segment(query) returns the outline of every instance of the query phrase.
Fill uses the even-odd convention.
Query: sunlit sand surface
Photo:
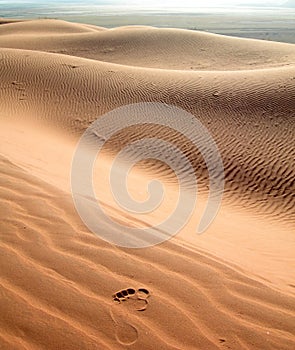
[[[295,304],[294,292],[295,244],[294,149],[295,99],[295,45],[236,38],[185,30],[144,27],[124,27],[112,29],[54,20],[35,20],[0,25],[1,210],[1,318],[0,348],[7,349],[219,349],[293,349],[295,345],[294,328]],[[179,135],[157,126],[124,130],[111,140],[95,165],[94,182],[97,198],[108,215],[121,224],[131,227],[150,227],[160,222],[173,211],[178,197],[178,182],[175,174],[161,163],[153,161],[139,163],[130,173],[129,190],[135,200],[142,201],[148,199],[147,184],[154,176],[164,182],[165,196],[163,202],[154,212],[143,215],[125,212],[116,203],[108,186],[108,174],[114,155],[127,143],[149,136],[167,140],[181,148],[194,165],[199,187],[197,202],[191,218],[180,233],[160,245],[143,249],[129,249],[110,244],[88,230],[75,209],[71,194],[70,175],[72,158],[79,138],[90,124],[104,114],[118,107],[139,102],[158,102],[179,107],[191,113],[207,127],[218,147],[224,164],[225,188],[221,208],[215,220],[202,236],[195,233],[208,196],[208,174],[202,156]],[[112,296],[119,292],[123,293],[122,300]],[[172,233],[175,227],[169,227],[166,234]]]

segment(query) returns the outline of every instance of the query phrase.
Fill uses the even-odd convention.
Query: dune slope
[[[66,194],[32,176],[2,157],[1,162],[1,197],[1,211],[6,217],[1,223],[1,326],[2,330],[1,343],[4,348],[57,349],[62,343],[63,349],[122,349],[126,344],[135,349],[182,349],[184,344],[187,349],[221,349],[225,346],[231,348],[291,349],[294,344],[292,329],[294,322],[294,298],[275,291],[199,251],[176,243],[170,243],[144,250],[123,250],[105,243],[86,231],[76,214],[70,197]],[[151,295],[148,306],[144,313],[136,311],[137,305],[131,301],[118,305],[113,303],[111,295],[122,287],[149,288]]]

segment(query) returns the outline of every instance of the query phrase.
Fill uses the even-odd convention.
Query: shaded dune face
[[[80,134],[99,116],[115,108],[129,104],[143,102],[161,102],[177,106],[192,113],[207,127],[217,144],[224,162],[226,183],[225,199],[234,204],[241,204],[253,209],[259,208],[265,213],[294,223],[294,150],[295,70],[294,66],[230,72],[217,71],[213,72],[196,72],[159,70],[117,65],[69,56],[14,49],[1,49],[1,74],[2,114],[21,121],[27,118],[49,126],[64,130],[66,134]],[[161,137],[181,147],[193,164],[202,189],[208,185],[206,166],[199,152],[182,137],[162,128],[149,126],[127,129],[108,143],[109,149],[115,153],[129,142],[148,136]],[[159,169],[161,173],[169,178],[171,174],[168,169]],[[154,167],[156,171],[159,164]]]
[[[1,331],[0,348],[7,349],[207,349],[293,349],[295,342],[293,333],[295,306],[292,273],[294,265],[294,251],[295,201],[294,197],[295,159],[295,45],[234,38],[182,30],[141,27],[126,27],[111,29],[53,20],[38,20],[0,24],[0,119],[1,125],[0,188],[1,192],[0,211],[3,217],[0,224],[1,273],[0,284]],[[100,239],[88,231],[77,214],[67,185],[71,159],[77,140],[91,123],[104,114],[118,107],[141,102],[158,102],[179,107],[193,114],[207,128],[217,144],[224,164],[225,190],[221,213],[208,236],[188,241],[184,235],[149,249],[122,249]],[[128,143],[151,136],[168,141],[181,149],[193,165],[201,195],[208,195],[208,171],[200,151],[180,133],[154,124],[125,128],[110,139],[105,146],[106,155],[111,158]],[[150,160],[139,164],[140,174],[155,174],[174,186],[176,182],[173,172],[163,163]],[[133,216],[122,215],[112,208],[112,216],[126,223]],[[42,167],[49,170],[45,177]],[[124,127],[124,114],[120,122]]]

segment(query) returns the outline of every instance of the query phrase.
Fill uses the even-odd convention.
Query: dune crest
[[[110,29],[88,25],[70,23],[59,20],[34,20],[0,25],[0,47],[25,49],[67,54],[67,55],[87,58],[107,62],[140,67],[176,70],[210,71],[215,70],[252,70],[260,68],[287,66],[295,62],[294,45],[249,39],[243,39],[202,32],[172,28],[162,29],[145,26],[129,26]],[[30,37],[38,31],[38,36]]]

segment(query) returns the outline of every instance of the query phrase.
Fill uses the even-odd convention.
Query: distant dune
[[[0,210],[2,214],[0,235],[1,263],[1,349],[199,349],[293,349],[295,345],[294,329],[295,303],[294,289],[295,247],[295,200],[294,196],[295,160],[295,45],[237,38],[186,30],[133,26],[110,29],[55,20],[34,20],[21,22],[1,23],[0,28],[0,47],[1,193]],[[221,211],[208,231],[200,237],[194,233],[197,210],[191,221],[176,238],[155,247],[143,249],[123,249],[103,241],[87,230],[75,210],[70,191],[69,175],[72,157],[78,139],[90,124],[105,113],[121,106],[140,102],[158,102],[179,107],[191,113],[207,127],[220,150],[225,170],[225,190]],[[201,203],[208,194],[208,175],[204,159],[193,146],[184,142],[181,136],[153,126],[125,130],[112,139],[100,168],[103,174],[111,158],[126,144],[146,136],[168,140],[178,146],[192,162],[198,179]],[[142,192],[142,183],[154,173],[167,182],[172,194],[177,187],[174,174],[157,161],[138,167],[132,186],[135,194]],[[138,225],[138,217],[119,213],[106,190],[98,198],[115,218],[126,224]],[[113,301],[113,293],[129,289],[135,291],[131,298],[118,304]],[[146,225],[152,224],[157,217],[151,214],[144,217]],[[140,288],[151,292],[146,302]],[[171,209],[174,203],[168,201],[167,208]]]
[[[139,26],[122,27],[109,30],[94,26],[69,23],[57,20],[39,20],[9,24],[0,27],[0,47],[34,50],[64,54],[124,65],[166,69],[189,70],[239,70],[263,68],[288,65],[295,60],[294,46],[292,45],[253,40],[245,40],[201,32],[176,29],[159,29],[151,27]],[[32,40],[32,36],[37,30],[39,35]]]

